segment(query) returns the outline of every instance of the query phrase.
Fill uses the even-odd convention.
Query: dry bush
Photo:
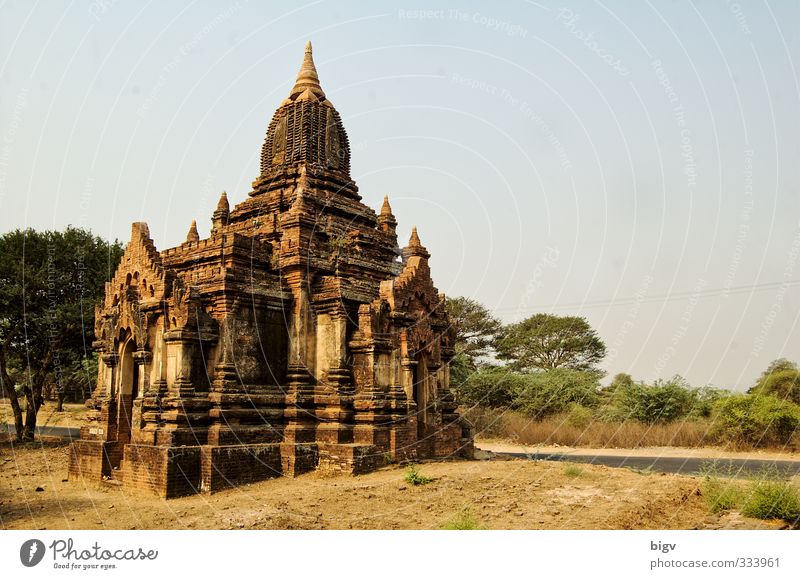
[[[594,420],[578,426],[569,414],[560,414],[537,420],[517,412],[476,407],[466,410],[466,416],[474,426],[476,436],[483,438],[498,438],[512,440],[521,444],[534,445],[555,445],[593,447],[614,447],[629,448],[659,446],[699,447],[712,445],[716,442],[709,434],[710,421],[706,420],[676,421],[671,423],[650,425],[636,421],[608,422]]]

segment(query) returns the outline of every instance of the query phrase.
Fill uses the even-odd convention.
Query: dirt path
[[[0,444],[0,527],[40,529],[183,529],[221,528],[226,529],[440,529],[465,509],[480,527],[494,529],[778,528],[782,523],[765,523],[734,515],[708,516],[696,478],[671,475],[642,475],[627,470],[593,466],[568,469],[564,464],[521,460],[427,463],[420,466],[420,472],[435,479],[429,484],[413,487],[402,481],[405,470],[397,465],[364,476],[327,478],[311,473],[295,479],[275,479],[210,495],[200,495],[166,501],[119,487],[67,480],[67,447],[63,442],[12,448],[8,443]]]

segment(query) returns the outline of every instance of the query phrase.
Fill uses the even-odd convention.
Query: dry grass
[[[474,426],[477,437],[508,439],[523,444],[555,445],[589,447],[610,447],[629,448],[661,446],[696,447],[710,446],[716,442],[709,434],[710,422],[701,420],[689,421],[678,421],[667,424],[647,425],[637,421],[615,422],[591,421],[581,425],[570,424],[569,415],[556,415],[539,420],[535,420],[521,413],[479,408],[467,410],[467,417]]]

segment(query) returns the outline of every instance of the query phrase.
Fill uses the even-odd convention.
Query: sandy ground
[[[37,426],[81,427],[84,424],[87,410],[84,404],[68,403],[64,403],[64,412],[55,412],[56,408],[56,401],[46,401],[45,405],[41,408],[37,416]],[[13,425],[14,420],[10,405],[6,399],[0,399],[0,423],[4,423]],[[21,404],[24,414],[25,410],[25,401],[20,401]]]
[[[207,529],[440,529],[465,508],[481,527],[489,529],[602,529],[781,528],[783,523],[755,521],[734,513],[721,516],[707,514],[697,478],[673,475],[643,474],[600,466],[570,467],[562,463],[507,460],[424,463],[419,472],[434,479],[430,484],[413,487],[404,482],[405,467],[391,466],[367,475],[326,478],[312,473],[293,479],[279,478],[213,494],[166,500],[104,483],[67,480],[67,447],[64,442],[30,443],[22,446],[0,443],[0,527],[34,529]]]
[[[657,457],[694,458],[723,459],[729,458],[746,459],[775,459],[800,460],[800,454],[786,451],[772,450],[759,450],[735,451],[718,447],[687,448],[681,447],[643,447],[631,449],[627,448],[595,448],[583,447],[532,445],[515,444],[509,441],[488,439],[478,439],[475,447],[492,452],[533,453],[544,453],[606,456]]]

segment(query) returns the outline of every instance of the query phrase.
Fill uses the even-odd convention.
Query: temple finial
[[[196,220],[192,220],[190,228],[187,235],[186,242],[195,242],[199,241],[199,236],[196,223]]]
[[[386,217],[391,216],[393,215],[389,201],[388,195],[387,194],[384,198],[382,207],[380,213],[381,216],[385,216]]]
[[[421,243],[416,227],[414,226],[407,246],[402,250],[403,260],[406,261],[411,257],[418,257],[428,259],[430,255],[426,248]]]
[[[217,206],[217,211],[229,212],[230,208],[228,200],[226,191],[223,191],[219,199]]]
[[[416,226],[412,227],[412,231],[409,242],[408,247],[422,247],[421,241],[418,235]]]
[[[304,99],[314,99],[325,100],[325,94],[321,87],[319,79],[313,59],[312,48],[311,42],[308,41],[305,48],[304,57],[303,61],[297,76],[296,82],[290,94],[289,99],[294,100],[301,97]]]
[[[384,199],[377,221],[378,229],[390,234],[395,235],[396,231],[397,222],[391,208],[387,194]]]

